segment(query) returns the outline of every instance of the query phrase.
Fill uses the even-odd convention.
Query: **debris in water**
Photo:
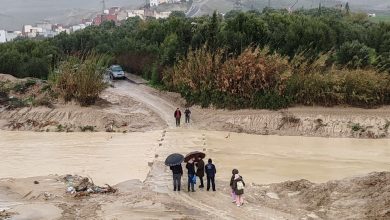
[[[39,184],[39,181],[34,181],[34,184]]]
[[[96,186],[90,178],[80,176],[76,175],[66,175],[66,176],[62,178],[66,184],[67,186],[66,192],[73,195],[76,197],[87,196],[91,194],[106,193],[113,193],[117,192],[117,189],[111,187],[110,185],[106,184],[107,185],[103,187],[99,186]]]

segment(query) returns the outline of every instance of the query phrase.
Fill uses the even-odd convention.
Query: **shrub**
[[[346,65],[347,67],[356,69],[357,68],[362,68],[366,67],[370,65],[374,62],[375,58],[375,50],[366,46],[366,45],[361,43],[358,41],[354,41],[350,42],[347,42],[343,44],[337,52],[336,57],[337,55],[337,61],[339,64]]]
[[[300,74],[296,73],[288,79],[286,92],[288,97],[290,97],[294,102],[299,103],[306,105],[315,105],[332,106],[344,103],[344,90],[342,86],[343,80],[343,76],[339,76],[338,74],[329,72],[322,74],[318,73]]]
[[[90,54],[85,57],[80,58],[76,57],[70,57],[61,63],[56,73],[54,73],[51,79],[54,85],[53,86],[54,90],[66,101],[75,100],[84,106],[94,104],[98,98],[100,93],[108,86],[104,79],[104,71],[108,61],[106,57],[94,54]]]
[[[290,104],[290,100],[286,97],[279,94],[275,91],[268,91],[270,92],[262,93],[256,93],[253,97],[252,106],[253,108],[262,109],[270,109],[275,110],[285,108],[289,106]]]
[[[223,64],[221,69],[217,74],[216,80],[218,85],[218,89],[230,95],[251,99],[254,93],[265,94],[272,90],[278,90],[282,79],[283,75],[288,75],[290,69],[289,67],[288,60],[277,54],[268,54],[269,50],[263,50],[248,48],[239,56],[228,60]]]
[[[355,106],[368,107],[372,107],[380,105],[385,104],[389,95],[390,91],[389,87],[390,83],[390,78],[388,75],[377,73],[373,71],[356,70],[345,73],[345,81],[344,85],[346,93],[346,103]]]

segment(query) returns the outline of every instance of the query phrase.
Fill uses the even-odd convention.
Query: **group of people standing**
[[[176,126],[179,127],[180,127],[182,114],[180,110],[180,108],[177,108],[175,112],[174,113],[174,117],[176,121]],[[185,112],[184,110],[185,118],[185,123],[188,124],[190,123],[191,111],[190,112],[189,108],[186,108]]]
[[[213,191],[216,191],[215,182],[216,168],[214,164],[212,163],[212,159],[208,159],[208,164],[207,162],[206,166],[202,158],[192,158],[187,162],[186,166],[188,178],[188,192],[195,192],[195,185],[198,176],[200,183],[199,188],[204,188],[204,183],[203,178],[206,173],[207,185],[207,191],[209,191],[211,187]],[[174,191],[181,191],[181,178],[183,174],[183,170],[181,165],[176,165],[169,168],[172,170],[173,175],[173,179]]]
[[[208,159],[206,166],[202,158],[192,158],[187,162],[186,166],[188,177],[188,192],[195,192],[195,187],[197,176],[200,182],[199,188],[204,188],[203,176],[206,174],[207,181],[207,191],[209,191],[211,186],[213,191],[216,191],[215,183],[216,169],[215,165],[212,163],[212,159]],[[239,175],[239,171],[236,169],[232,169],[232,176],[230,182],[232,202],[236,204],[238,208],[244,204],[243,194],[244,194],[245,183],[243,180],[242,176]],[[182,165],[176,165],[169,168],[172,170],[173,175],[173,179],[174,191],[181,191],[181,179],[183,172]]]

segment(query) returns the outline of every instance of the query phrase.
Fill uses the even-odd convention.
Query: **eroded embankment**
[[[343,137],[366,138],[388,138],[390,130],[390,108],[386,107],[378,109],[369,110],[352,108],[321,108],[298,107],[279,111],[253,110],[230,111],[214,110],[207,110],[203,113],[197,109],[201,114],[198,126],[203,129],[209,129],[267,135],[311,136],[326,137]]]
[[[102,99],[95,106],[89,107],[83,107],[73,104],[68,104],[64,105],[58,104],[53,108],[43,107],[28,107],[11,110],[0,108],[0,128],[4,130],[35,131],[52,131],[63,132],[86,131],[130,132],[139,131],[159,130],[166,127],[165,122],[155,113],[143,104],[125,96],[113,95],[109,91],[105,91],[102,95]]]

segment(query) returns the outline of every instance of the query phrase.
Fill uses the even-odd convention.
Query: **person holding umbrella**
[[[191,159],[187,162],[186,167],[188,171],[188,192],[190,192],[190,186],[193,193],[194,191],[195,193],[194,187],[196,179],[195,172],[194,160],[193,158]]]
[[[204,177],[205,169],[204,171],[205,164],[201,157],[198,157],[198,162],[196,163],[197,171],[196,169],[196,174],[199,178],[200,180],[200,184],[199,188],[204,188],[203,177]]]
[[[180,191],[181,187],[181,178],[183,174],[183,171],[181,163],[183,162],[184,158],[184,156],[180,154],[171,154],[166,158],[165,163],[167,166],[171,166],[170,167],[171,172],[172,170],[174,191]]]
[[[173,179],[174,191],[180,191],[181,187],[181,178],[183,174],[183,171],[181,163],[180,165],[178,165],[170,166],[171,171],[172,169]]]

